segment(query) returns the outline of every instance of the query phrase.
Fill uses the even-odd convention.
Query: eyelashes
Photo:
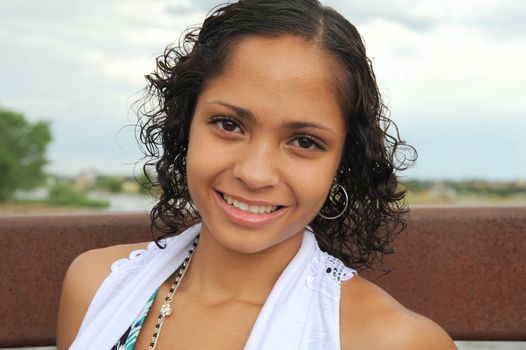
[[[322,151],[326,150],[326,147],[321,141],[314,137],[310,135],[306,134],[298,134],[300,135],[295,135],[295,139],[293,140],[297,145],[299,147],[303,149],[309,149],[313,146]]]
[[[318,138],[314,136],[309,134],[300,133],[292,136],[292,139],[288,142],[301,150],[310,151],[325,151],[327,147],[325,143]],[[218,116],[214,116],[209,119],[208,123],[217,127],[221,132],[229,134],[243,134],[244,132],[243,128],[240,122],[235,119],[231,117],[219,115]]]
[[[230,132],[235,133],[236,131],[234,130],[239,129],[238,133],[239,132],[243,132],[240,123],[236,120],[232,118],[224,116],[214,116],[209,120],[209,124],[213,124],[217,126],[221,129],[226,132]]]

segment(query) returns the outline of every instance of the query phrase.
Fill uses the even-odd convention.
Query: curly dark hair
[[[160,187],[160,197],[150,214],[152,226],[158,233],[154,234],[155,241],[179,233],[189,225],[199,221],[199,214],[193,206],[186,180],[186,162],[190,126],[198,96],[208,81],[221,73],[233,45],[249,35],[271,36],[294,35],[302,37],[320,46],[338,60],[340,66],[336,72],[339,99],[346,116],[347,131],[343,154],[334,181],[345,189],[348,195],[347,205],[340,200],[343,196],[332,191],[321,211],[327,216],[344,211],[338,219],[330,220],[317,216],[310,224],[322,249],[343,261],[348,266],[359,269],[373,267],[385,254],[393,251],[390,244],[396,235],[405,228],[405,215],[408,211],[404,201],[405,191],[399,189],[396,171],[405,170],[416,157],[414,149],[401,140],[396,126],[389,117],[388,111],[381,99],[372,66],[359,33],[353,25],[333,9],[323,6],[316,0],[241,0],[237,2],[220,6],[211,11],[200,28],[191,28],[181,37],[179,44],[170,46],[157,58],[155,71],[146,76],[147,84],[144,95],[139,101],[139,138],[148,159],[143,168],[153,187]],[[157,177],[149,176],[153,166]]]

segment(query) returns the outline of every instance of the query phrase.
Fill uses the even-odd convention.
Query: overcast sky
[[[386,101],[404,139],[415,146],[419,153],[418,163],[406,174],[410,177],[440,179],[457,179],[478,178],[507,180],[526,179],[526,23],[526,1],[518,0],[360,0],[338,1],[324,1],[353,22],[364,38]],[[154,59],[168,43],[177,41],[182,30],[189,25],[201,23],[209,9],[219,2],[208,0],[104,1],[0,0],[0,106],[23,112],[30,120],[45,119],[51,121],[54,139],[49,151],[51,173],[76,174],[92,168],[104,173],[131,174],[140,154],[136,145],[132,125],[136,119],[130,107],[144,83],[143,75],[151,71]]]

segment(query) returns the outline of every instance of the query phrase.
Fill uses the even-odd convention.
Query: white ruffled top
[[[340,349],[339,314],[341,282],[350,279],[356,272],[346,266],[338,259],[320,250],[313,233],[306,228],[300,249],[281,274],[261,310],[245,346],[245,350],[273,350],[277,349],[286,350],[299,349],[319,350]],[[117,341],[135,319],[156,289],[181,265],[194,239],[200,231],[200,223],[188,229],[181,234],[164,240],[165,249],[159,249],[155,243],[151,242],[146,249],[133,251],[128,258],[118,260],[112,265],[110,273],[98,289],[89,307],[76,338],[69,350],[109,350]]]

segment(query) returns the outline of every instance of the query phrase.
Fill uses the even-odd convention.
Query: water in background
[[[105,200],[109,202],[109,207],[104,209],[105,211],[114,212],[149,212],[156,202],[154,198],[148,196],[137,194],[132,194],[120,193],[116,194],[104,192],[89,192],[89,198]]]

